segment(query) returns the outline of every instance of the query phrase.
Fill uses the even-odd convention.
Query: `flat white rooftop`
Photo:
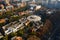
[[[30,21],[41,21],[41,17],[36,15],[32,15],[26,18]]]

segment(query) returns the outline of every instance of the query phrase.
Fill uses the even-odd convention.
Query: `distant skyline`
[[[23,1],[40,1],[38,2],[46,1],[50,1],[51,2],[56,1],[60,1],[60,0],[20,0]],[[19,0],[11,0],[13,1],[21,1]],[[6,1],[4,0],[0,0],[1,1]],[[9,1],[10,1],[10,0],[6,0]]]

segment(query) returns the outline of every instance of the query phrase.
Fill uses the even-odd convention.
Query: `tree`
[[[13,37],[18,35],[17,34],[16,32],[12,32],[12,33],[8,35],[8,40],[9,40]]]
[[[30,35],[28,39],[27,37],[27,40],[42,40],[40,38],[34,35]]]
[[[19,30],[17,33],[18,36],[24,36],[24,30]]]
[[[9,21],[11,22],[14,21],[18,21],[20,18],[20,16],[16,15],[12,15],[14,16],[11,16]]]

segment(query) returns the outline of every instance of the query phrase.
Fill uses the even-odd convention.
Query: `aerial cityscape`
[[[60,0],[0,0],[0,40],[60,40]]]

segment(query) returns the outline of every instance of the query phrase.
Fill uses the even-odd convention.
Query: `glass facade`
[[[51,8],[59,8],[60,10],[60,0],[34,0],[38,3],[40,3],[46,7]]]

